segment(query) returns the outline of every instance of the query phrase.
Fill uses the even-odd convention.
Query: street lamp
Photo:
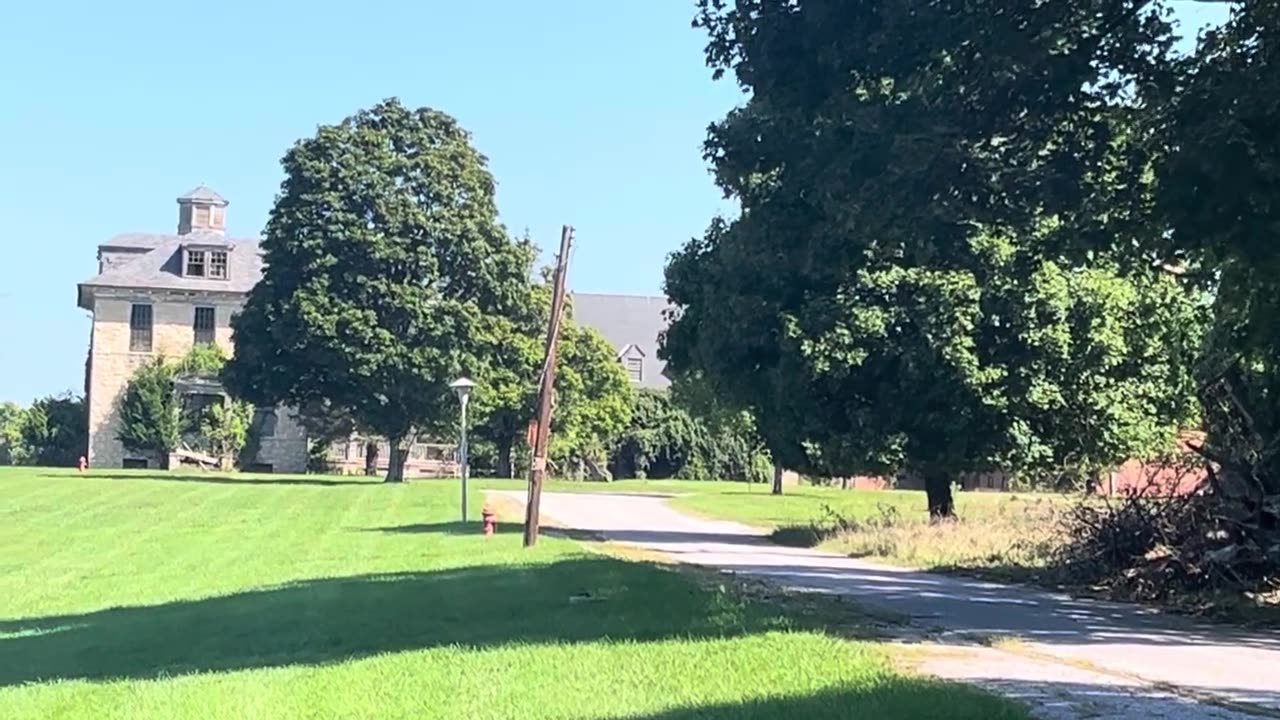
[[[459,448],[461,468],[461,497],[462,519],[463,523],[467,523],[467,484],[469,472],[468,446],[467,439],[467,407],[470,394],[476,384],[471,380],[465,377],[461,377],[450,384],[450,387],[458,398],[460,403],[461,413],[460,443]]]

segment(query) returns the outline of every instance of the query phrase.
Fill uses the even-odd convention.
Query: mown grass
[[[1021,708],[978,691],[900,674],[881,645],[838,639],[813,621],[662,567],[599,556],[566,539],[546,537],[534,551],[523,551],[514,528],[491,539],[458,525],[457,483],[418,482],[396,487],[355,479],[46,471],[0,468],[0,717],[9,718],[657,718],[1023,718]]]

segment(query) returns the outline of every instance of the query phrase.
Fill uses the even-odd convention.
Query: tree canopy
[[[1182,64],[1181,82],[1161,119],[1163,153],[1156,173],[1161,189],[1158,207],[1169,222],[1169,232],[1159,239],[1166,254],[1179,259],[1193,278],[1213,289],[1213,329],[1199,371],[1206,385],[1205,418],[1216,459],[1233,471],[1254,478],[1270,495],[1280,494],[1280,325],[1280,247],[1275,240],[1280,224],[1280,76],[1280,5],[1271,0],[1251,0],[1237,4],[1228,23],[1204,34],[1197,53]]]
[[[665,288],[679,309],[662,350],[676,374],[696,374],[741,409],[750,410],[773,456],[789,467],[827,474],[891,473],[905,469],[924,474],[934,514],[950,514],[950,481],[958,471],[999,467],[1030,471],[1092,470],[1165,445],[1193,411],[1186,356],[1200,342],[1193,297],[1168,275],[1119,253],[1099,255],[1096,248],[1145,240],[1150,168],[1134,117],[1142,88],[1163,83],[1172,31],[1158,7],[1136,0],[1059,1],[1036,4],[739,0],[734,3],[703,0],[697,24],[709,31],[708,62],[717,75],[731,73],[749,94],[746,104],[712,126],[705,148],[720,187],[742,207],[739,218],[713,221],[704,237],[692,240],[668,264]]]
[[[0,404],[0,465],[9,465],[22,464],[25,459],[25,447],[22,440],[22,428],[25,422],[26,409],[16,403],[9,401]]]
[[[632,391],[613,347],[595,330],[576,324],[570,307],[561,321],[550,455],[561,469],[581,459],[604,467],[606,450],[631,418]],[[498,476],[511,477],[515,468],[513,455],[534,418],[545,347],[545,333],[550,314],[551,286],[547,272],[542,282],[534,284],[529,295],[530,311],[521,315],[520,320],[507,328],[513,333],[500,344],[504,359],[475,391],[473,432],[478,438],[493,445]]]
[[[447,114],[428,108],[410,109],[392,98],[298,142],[283,158],[285,177],[262,239],[264,275],[233,324],[237,353],[226,371],[227,382],[237,393],[257,403],[301,405],[322,400],[349,413],[359,426],[388,438],[393,451],[387,480],[403,479],[403,441],[422,435],[451,436],[459,413],[448,383],[465,374],[482,383],[514,362],[503,343],[517,333],[529,308],[531,245],[511,238],[497,220],[493,179],[465,131]]]
[[[83,399],[69,394],[61,394],[38,399],[25,411],[10,404],[0,407],[0,460],[0,464],[17,464],[72,467],[87,453],[87,437],[88,423],[87,410]]]

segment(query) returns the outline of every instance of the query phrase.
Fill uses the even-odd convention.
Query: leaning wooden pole
[[[563,226],[560,247],[553,279],[553,290],[543,367],[541,373],[537,415],[534,436],[524,531],[524,547],[530,547],[536,544],[539,533],[540,498],[547,471],[549,440],[549,430],[552,420],[554,385],[555,380],[558,337],[564,305],[569,254],[573,233],[572,227]]]

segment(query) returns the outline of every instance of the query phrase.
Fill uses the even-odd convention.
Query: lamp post
[[[460,428],[460,442],[459,449],[461,468],[461,495],[462,523],[467,523],[467,484],[469,472],[469,467],[467,433],[467,407],[470,394],[475,385],[473,381],[465,377],[461,377],[449,385],[459,399],[461,411]]]

